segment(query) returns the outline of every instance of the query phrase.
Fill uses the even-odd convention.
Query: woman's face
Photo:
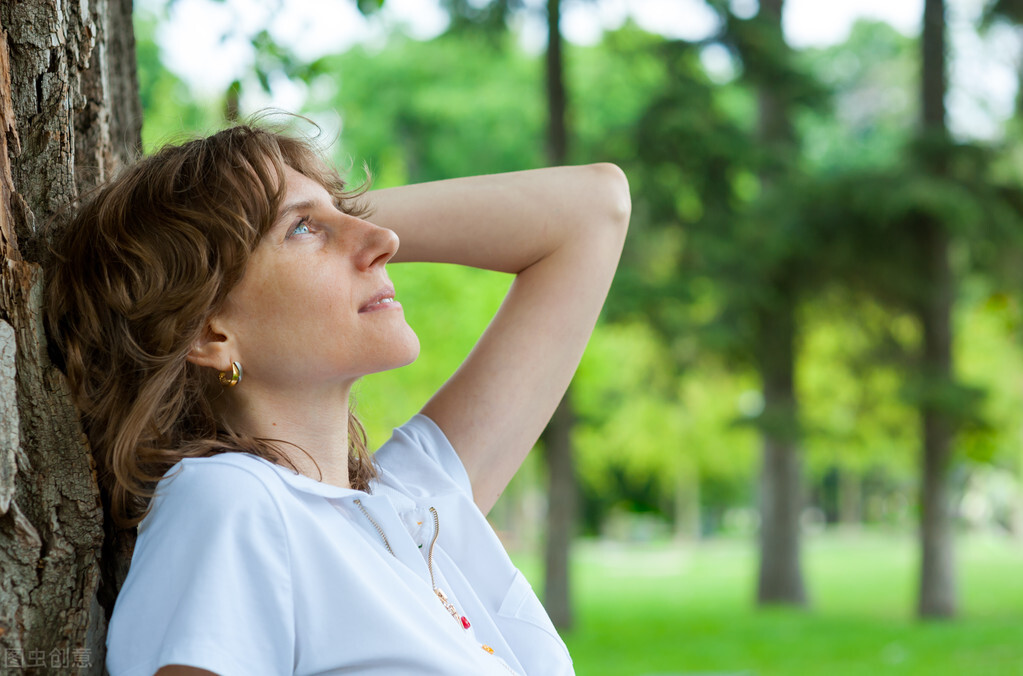
[[[241,282],[231,291],[217,319],[220,331],[235,341],[236,358],[243,366],[246,385],[270,388],[277,392],[341,384],[347,387],[362,375],[407,365],[417,358],[420,343],[407,323],[384,267],[399,247],[396,233],[339,211],[322,185],[288,167],[286,171],[286,194],[278,218],[252,254]]]

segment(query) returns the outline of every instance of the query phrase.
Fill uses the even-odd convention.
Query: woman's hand
[[[497,314],[461,367],[432,398],[421,411],[437,423],[456,449],[470,477],[476,503],[484,513],[489,511],[541,433],[570,382],[601,309],[616,268],[628,226],[630,203],[627,180],[621,170],[609,163],[577,167],[565,167],[450,180],[377,191],[367,194],[371,210],[368,220],[397,232],[401,243],[394,261],[421,261],[453,263],[516,274],[516,278]]]

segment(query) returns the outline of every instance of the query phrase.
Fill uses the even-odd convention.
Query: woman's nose
[[[397,234],[392,230],[377,226],[369,222],[363,221],[365,229],[363,236],[363,243],[358,256],[357,264],[360,269],[365,269],[384,264],[392,258],[398,249],[399,241]]]

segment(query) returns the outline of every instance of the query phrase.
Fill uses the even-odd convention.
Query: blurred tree
[[[919,332],[905,308],[892,308],[866,295],[854,283],[853,288],[818,295],[802,313],[806,335],[797,370],[797,386],[803,402],[804,443],[812,474],[819,480],[827,518],[850,524],[870,515],[864,511],[864,478],[882,472],[906,482],[913,477],[910,459],[919,445],[914,411],[900,395],[908,358],[918,344]],[[853,25],[846,42],[824,48],[803,50],[798,56],[815,77],[831,91],[831,106],[802,112],[798,120],[806,174],[822,182],[842,173],[884,171],[900,163],[917,121],[919,105],[913,86],[918,76],[917,40],[904,36],[885,22],[860,20]],[[868,244],[860,255],[871,258],[876,255]],[[855,233],[859,224],[849,221],[846,227]],[[838,247],[855,247],[848,242]]]
[[[798,428],[798,407],[795,386],[795,369],[797,336],[796,315],[799,279],[797,266],[791,261],[783,261],[764,280],[773,298],[756,309],[753,320],[758,337],[754,351],[756,363],[763,381],[764,404],[763,449],[763,471],[761,485],[760,561],[758,583],[758,602],[763,603],[783,603],[803,605],[807,602],[800,561],[800,518],[804,502]],[[780,84],[775,68],[786,65],[788,54],[781,25],[784,0],[761,0],[757,25],[763,44],[745,42],[744,62],[755,83],[759,108],[757,139],[764,149],[777,159],[760,171],[762,182],[769,191],[791,162],[796,151],[792,115],[793,100]],[[769,228],[772,224],[763,222],[762,227]]]
[[[756,88],[760,113],[757,120],[734,120],[724,110],[718,93],[702,72],[694,47],[681,43],[668,43],[663,49],[670,73],[664,91],[652,103],[636,126],[643,194],[638,208],[675,235],[674,251],[685,257],[672,273],[658,281],[642,275],[624,276],[620,289],[634,283],[645,290],[625,295],[650,299],[645,307],[667,336],[693,331],[677,304],[682,299],[694,307],[701,306],[707,345],[727,352],[753,366],[761,376],[764,406],[755,419],[763,438],[761,574],[758,595],[761,602],[806,602],[798,562],[798,521],[801,490],[796,447],[795,398],[792,379],[798,264],[797,234],[789,232],[785,220],[754,211],[763,191],[778,189],[780,176],[789,169],[794,151],[785,93],[771,94],[765,88]],[[731,21],[729,28],[749,74],[765,73],[784,59],[777,51],[768,5],[762,4],[760,16],[751,22]],[[771,146],[759,156],[750,149],[754,135]],[[666,255],[666,234],[650,238],[661,243],[655,253]],[[679,222],[686,228],[684,236],[676,229]]]
[[[573,431],[576,419],[573,403],[573,390],[570,385],[544,433],[544,451],[549,477],[547,532],[545,547],[545,571],[544,604],[556,627],[565,630],[571,629],[574,619],[571,597],[570,564],[571,544],[577,532],[579,494],[573,442]],[[547,112],[547,160],[553,166],[567,164],[569,155],[569,132],[567,120],[567,99],[561,28],[561,0],[546,0],[547,42],[545,56],[545,73]]]
[[[957,598],[948,470],[952,445],[953,430],[948,417],[942,409],[941,400],[922,397],[923,457],[921,496],[921,543],[922,549],[919,612],[924,617],[948,617],[956,614]],[[949,259],[949,235],[940,219],[923,217],[917,225],[916,238],[923,260],[922,268],[929,291],[915,309],[922,328],[922,374],[939,394],[952,379],[952,309],[954,290],[953,274]],[[921,45],[922,53],[921,87],[922,101],[922,131],[926,140],[944,144],[947,138],[945,99],[947,89],[944,0],[925,0]],[[938,152],[931,159],[931,168],[938,177],[946,173],[946,158]]]
[[[877,334],[882,342],[873,352],[872,361],[899,365],[903,373],[901,398],[919,412],[922,473],[920,484],[922,538],[927,538],[923,556],[929,562],[921,577],[921,614],[946,616],[954,612],[954,590],[951,563],[940,558],[951,555],[951,496],[948,471],[955,433],[967,435],[990,427],[982,415],[983,390],[957,380],[952,368],[952,302],[956,294],[949,242],[956,241],[960,272],[972,258],[979,271],[989,271],[990,250],[1016,250],[1020,245],[1019,221],[1023,206],[1019,188],[994,182],[989,169],[996,164],[992,150],[925,138],[907,146],[903,159],[891,168],[852,170],[808,177],[787,205],[795,219],[816,224],[825,244],[819,251],[828,253],[827,279],[839,282],[855,294],[870,295],[891,313],[888,329]],[[825,278],[812,283],[821,286]]]
[[[1020,158],[1023,153],[1023,84],[1023,59],[1017,58],[1017,86],[1014,118],[1007,125],[1011,131],[1010,144],[1005,171],[1012,178],[1019,180]],[[981,25],[982,30],[989,30],[999,23],[1013,27],[1018,37],[1023,40],[1023,0],[990,0],[982,16]],[[1015,292],[1023,286],[1023,265],[1020,260],[1020,252],[1011,251],[1000,256],[999,272],[1005,287]],[[1018,539],[1023,542],[1023,490],[1019,490],[1017,494],[1008,525]],[[1019,447],[1014,458],[1010,463],[1015,466],[1017,481],[1023,487],[1023,447]],[[1007,296],[1003,295],[999,299],[1001,304],[1006,304]],[[1018,321],[1016,328],[1018,333]]]
[[[592,47],[574,49],[570,72],[573,92],[573,146],[577,157],[610,159],[624,166],[634,193],[633,225],[605,314],[608,324],[599,326],[587,354],[582,370],[600,377],[580,374],[581,384],[575,389],[582,418],[577,446],[586,486],[587,518],[591,528],[620,503],[620,489],[632,490],[646,485],[656,496],[655,506],[674,518],[675,535],[688,539],[715,532],[733,497],[742,503],[749,494],[752,430],[735,426],[736,417],[746,418],[735,402],[751,394],[748,370],[737,374],[700,349],[691,328],[715,307],[713,287],[706,278],[679,283],[679,259],[686,240],[681,230],[660,221],[677,206],[681,219],[695,218],[716,193],[703,194],[705,178],[696,166],[711,154],[695,148],[683,150],[693,168],[693,181],[676,184],[678,172],[660,164],[651,171],[645,149],[636,147],[639,127],[662,123],[661,114],[647,115],[680,80],[694,79],[679,96],[694,108],[692,116],[681,116],[664,105],[663,122],[687,129],[698,126],[697,138],[715,124],[737,117],[745,123],[752,101],[736,84],[707,81],[694,49],[626,24]],[[710,134],[716,152],[728,153],[718,143],[738,140],[743,131],[726,126],[720,137]],[[658,129],[648,129],[651,147],[661,147]],[[648,367],[639,356],[658,354]],[[635,327],[654,325],[658,330],[653,334]],[[600,345],[615,345],[619,354],[609,352]],[[606,343],[605,331],[618,337]],[[692,304],[684,301],[697,288]]]
[[[755,119],[737,119],[721,112],[715,91],[700,70],[691,47],[677,44],[670,57],[671,86],[648,110],[640,122],[638,144],[645,169],[653,217],[688,224],[682,268],[659,293],[689,294],[690,299],[713,306],[710,340],[755,368],[762,381],[763,409],[754,420],[764,440],[761,497],[760,571],[757,596],[761,603],[806,604],[799,559],[799,522],[802,504],[798,414],[794,375],[797,339],[796,312],[810,269],[822,265],[815,223],[794,219],[788,203],[793,190],[797,190],[798,146],[792,125],[795,110],[820,98],[820,88],[797,66],[781,32],[781,1],[761,2],[758,15],[746,21],[731,15],[725,3],[715,3],[725,22],[721,38],[741,62],[743,80],[753,95]],[[693,295],[710,282],[706,299]],[[687,330],[669,323],[667,331]]]
[[[674,519],[674,534],[681,539],[694,539],[717,530],[722,513],[743,506],[756,466],[756,433],[750,426],[735,424],[738,417],[757,413],[756,381],[748,373],[737,374],[712,355],[706,354],[680,372],[671,366],[680,361],[658,331],[639,317],[605,324],[595,333],[576,377],[576,404],[581,420],[577,428],[580,474],[586,489],[589,525],[598,530],[612,510],[630,504],[624,497],[646,487],[649,506]],[[719,491],[702,489],[701,482],[727,488],[726,501],[719,500]]]
[[[805,305],[801,313],[803,336],[796,384],[803,403],[801,415],[810,474],[819,481],[820,490],[826,493],[821,499],[828,521],[854,525],[864,521],[863,478],[880,473],[907,483],[915,477],[914,453],[919,447],[916,410],[902,396],[907,356],[918,346],[919,333],[911,315],[883,305],[871,298],[833,288]]]
[[[853,289],[866,289],[898,313],[908,313],[918,327],[918,339],[902,343],[902,364],[913,365],[904,381],[903,395],[920,413],[922,450],[921,509],[922,562],[920,611],[923,616],[948,616],[955,612],[948,466],[955,431],[985,427],[977,412],[982,399],[978,390],[955,381],[952,369],[952,305],[955,291],[953,270],[949,256],[951,238],[955,236],[980,264],[992,248],[1002,248],[1018,239],[1019,190],[991,182],[992,152],[983,148],[951,144],[945,125],[944,11],[939,3],[928,2],[921,48],[923,56],[920,139],[905,148],[904,158],[887,167],[886,162],[864,163],[857,168],[811,174],[791,173],[779,190],[765,190],[760,207],[788,224],[791,234],[802,239],[801,247],[813,262],[801,269],[800,286],[821,289],[836,282]]]
[[[829,223],[849,255],[836,261],[835,275],[855,290],[865,291],[890,309],[893,327],[910,317],[915,327],[909,340],[887,341],[898,348],[881,361],[900,364],[905,373],[902,398],[918,410],[922,450],[920,487],[922,563],[919,609],[923,616],[947,616],[955,613],[954,567],[952,554],[950,465],[955,434],[972,457],[990,457],[993,407],[981,396],[984,390],[955,381],[953,359],[953,302],[961,293],[956,277],[984,275],[987,289],[1019,286],[1020,204],[1018,173],[1006,169],[1001,149],[952,143],[945,126],[945,84],[944,9],[938,4],[927,4],[924,34],[917,46],[917,62],[922,64],[916,105],[906,105],[899,96],[883,99],[859,85],[861,100],[853,104],[860,109],[876,109],[865,120],[868,145],[897,137],[899,128],[916,118],[904,141],[888,144],[898,154],[872,152],[873,161],[856,161],[863,153],[863,144],[845,143],[844,160],[837,151],[821,167],[794,207],[806,217]],[[888,56],[884,74],[907,73],[898,39],[884,39],[884,29],[862,26],[852,32],[855,39],[885,40],[860,51],[855,65],[868,68],[881,55]],[[969,357],[969,347],[954,352]],[[974,372],[974,383],[987,380]],[[997,383],[988,382],[986,387],[999,391]],[[952,266],[953,248],[960,263]],[[889,111],[877,104],[887,100]],[[844,57],[834,52],[835,63]]]
[[[831,46],[801,50],[797,55],[800,62],[831,94],[831,105],[815,110],[802,111],[796,120],[802,147],[802,160],[811,174],[856,170],[879,170],[893,166],[901,161],[907,142],[914,134],[919,116],[920,101],[914,86],[919,76],[919,51],[916,39],[903,35],[886,22],[860,20],[853,24],[847,41]]]
[[[448,11],[451,18],[451,31],[457,34],[480,30],[484,34],[499,40],[507,33],[507,23],[512,14],[525,8],[525,0],[441,0],[441,5]]]
[[[1023,0],[988,0],[981,19],[981,28],[988,31],[994,24],[1001,23],[1016,27],[1019,32],[1023,33]],[[1017,88],[1015,106],[1016,118],[1023,120],[1023,61],[1019,61],[1017,69]]]

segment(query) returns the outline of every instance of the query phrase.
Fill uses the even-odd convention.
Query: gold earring
[[[233,360],[232,364],[232,368],[230,372],[222,371],[218,373],[219,382],[225,387],[233,387],[239,384],[243,376],[242,368],[239,362]]]

